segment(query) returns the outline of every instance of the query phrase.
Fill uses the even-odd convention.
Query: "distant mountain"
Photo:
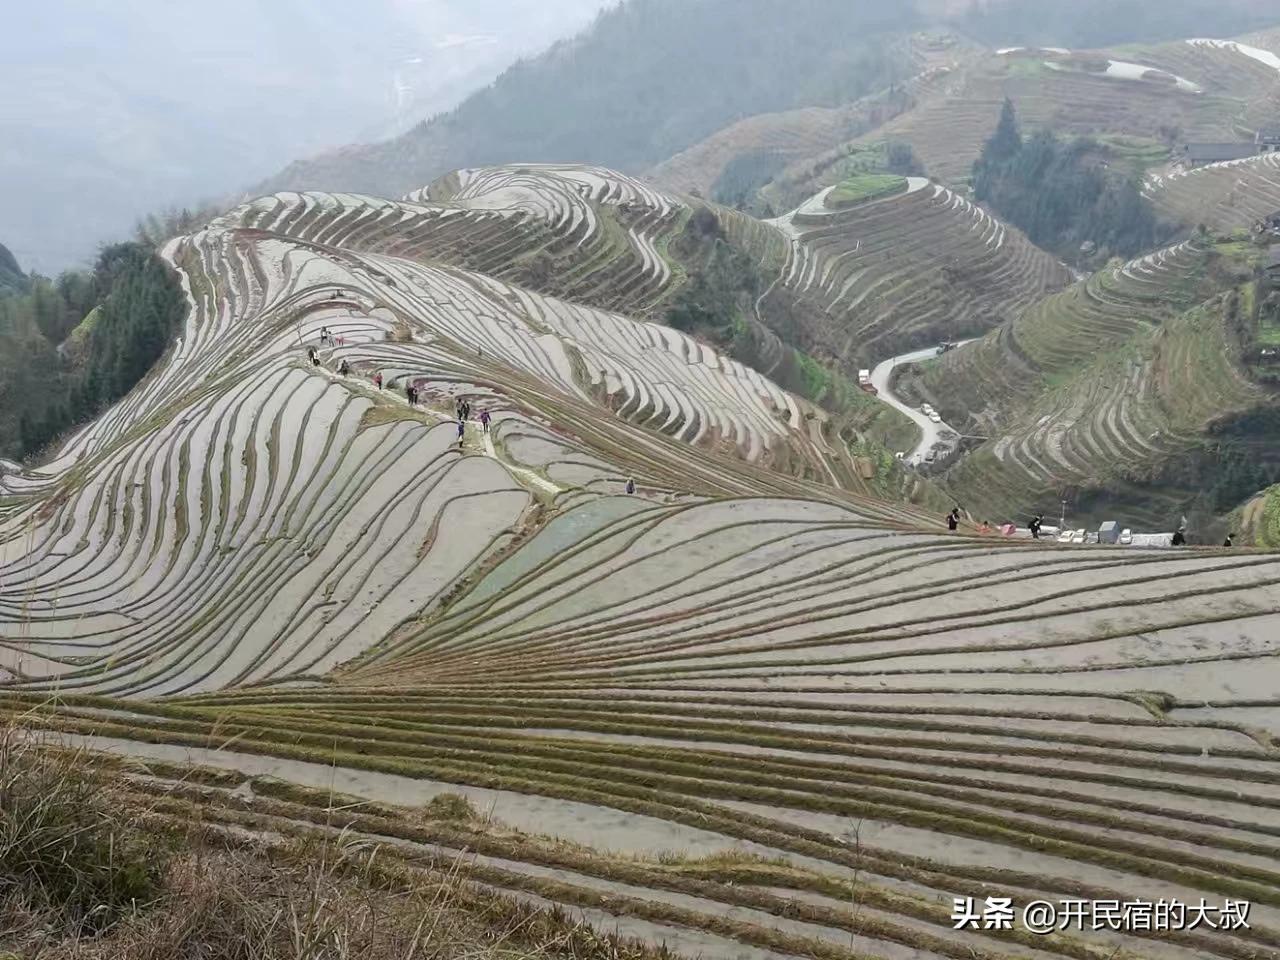
[[[23,265],[48,275],[92,261],[100,245],[126,238],[136,218],[172,206],[192,206],[239,191],[294,158],[355,140],[372,140],[400,134],[425,116],[452,107],[523,54],[533,53],[584,25],[606,0],[505,0],[497,12],[492,4],[446,0],[370,0],[355,7],[335,0],[227,0],[213,9],[125,2],[99,8],[73,0],[6,5],[0,61],[0,89],[22,93],[0,99],[0,236],[10,238]]]
[[[295,163],[263,185],[263,189],[341,189],[393,195],[421,186],[452,169],[514,161],[598,163],[629,171],[643,171],[741,117],[809,105],[837,106],[906,78],[912,71],[904,39],[927,21],[913,6],[813,0],[785,4],[770,0],[635,0],[601,14],[589,31],[507,71],[493,85],[471,96],[458,108],[388,142],[345,149]]]
[[[1173,3],[1156,0],[1071,0],[1070,4],[1055,0],[981,0],[974,2],[953,22],[974,38],[998,46],[1015,44],[1050,45],[1074,48],[1095,48],[1133,42],[1148,43],[1202,36],[1229,37],[1274,24],[1280,15],[1274,0],[1179,0]]]
[[[4,245],[0,243],[0,295],[11,292],[23,292],[28,286],[29,282],[12,253]]]
[[[515,162],[597,163],[634,173],[645,172],[743,119],[804,108],[841,106],[916,75],[919,59],[908,54],[907,36],[919,29],[953,31],[990,46],[1030,43],[1093,47],[1199,36],[1231,36],[1272,24],[1277,16],[1272,3],[1261,0],[1188,0],[1172,10],[1157,0],[1089,0],[1065,5],[1052,0],[918,0],[894,5],[846,0],[631,0],[601,14],[589,31],[513,68],[448,114],[434,117],[399,137],[368,145],[353,145],[296,162],[258,187],[263,190],[348,190],[395,195],[420,186],[455,168]]]

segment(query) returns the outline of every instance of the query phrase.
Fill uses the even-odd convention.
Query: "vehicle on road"
[[[940,415],[936,412],[932,412],[927,415],[929,420],[934,423],[941,423],[942,419]]]
[[[923,403],[920,408],[923,413],[927,415],[934,413],[935,409],[928,403]]]

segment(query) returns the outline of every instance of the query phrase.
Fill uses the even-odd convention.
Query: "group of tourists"
[[[455,402],[458,442],[461,449],[465,436],[465,423],[471,417],[472,409],[470,401],[464,398],[458,398]],[[417,406],[422,399],[421,394],[414,381],[406,376],[404,390],[408,403],[412,406]],[[485,433],[490,433],[491,415],[487,409],[479,412],[477,419]],[[318,367],[322,364],[315,346],[307,346],[307,356],[313,366]],[[337,372],[344,377],[351,375],[351,366],[346,358],[340,361]],[[321,329],[321,344],[335,343],[335,336],[326,327]],[[382,371],[376,371],[371,379],[377,389],[382,390],[384,386],[384,377]],[[628,480],[628,493],[634,492],[634,481]],[[392,389],[397,388],[397,382],[395,378],[387,385]],[[336,342],[340,343],[342,338],[336,338]]]
[[[322,346],[343,346],[345,342],[343,335],[336,335],[326,327],[322,327],[320,333],[320,342]]]
[[[1033,539],[1041,539],[1044,516],[1036,513],[1027,523],[1027,528]],[[960,508],[957,504],[946,516],[945,521],[949,531],[953,533],[958,532],[961,516]],[[1170,543],[1175,547],[1186,546],[1188,542],[1185,533],[1185,527],[1179,527],[1173,534]],[[983,520],[976,528],[977,533],[984,535],[992,534],[995,530],[989,521]],[[1010,522],[999,526],[999,532],[1007,537],[1016,533],[1016,526]],[[1234,533],[1228,533],[1222,545],[1224,549],[1233,547]]]

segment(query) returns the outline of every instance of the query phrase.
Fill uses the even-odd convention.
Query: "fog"
[[[293,160],[341,145],[387,138],[456,103],[518,59],[582,29],[607,0],[363,0],[358,4],[329,0],[111,0],[22,0],[5,6],[0,73],[0,242],[9,246],[25,269],[49,273],[90,260],[100,244],[127,236],[138,217],[172,206],[191,206],[239,192]]]

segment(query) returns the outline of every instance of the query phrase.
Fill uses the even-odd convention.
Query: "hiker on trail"
[[[340,364],[338,372],[343,376],[347,376],[351,370],[346,359],[343,359]]]
[[[636,492],[636,486],[633,478],[629,478],[626,482],[625,489],[626,494],[631,495]]]
[[[307,350],[308,358],[315,367],[319,365],[316,348],[308,346]]]
[[[461,417],[464,421],[469,419],[470,411],[470,402],[464,400],[461,409]]]
[[[1226,537],[1222,547],[1226,548],[1231,548],[1233,545],[1233,534],[1229,533]]]
[[[381,390],[383,386],[383,376],[381,372],[375,373],[374,382],[376,387]]]
[[[488,433],[491,419],[491,416],[488,410],[486,410],[481,412],[479,419],[485,433]]]
[[[416,404],[417,400],[416,395],[416,389],[411,382],[407,381],[405,387],[406,397],[408,402],[411,406]]]
[[[1034,539],[1040,539],[1040,532],[1044,515],[1037,515],[1028,522],[1028,527]]]
[[[1173,535],[1171,542],[1173,546],[1183,546],[1187,543],[1183,532],[1180,528]]]
[[[947,516],[946,521],[948,528],[950,532],[957,532],[960,518],[960,512],[957,505]]]
[[[985,535],[992,533],[992,528],[988,520],[983,520],[978,528],[978,533]]]
[[[329,335],[327,327],[322,327],[320,331],[320,341],[321,345],[327,345],[329,340]]]

